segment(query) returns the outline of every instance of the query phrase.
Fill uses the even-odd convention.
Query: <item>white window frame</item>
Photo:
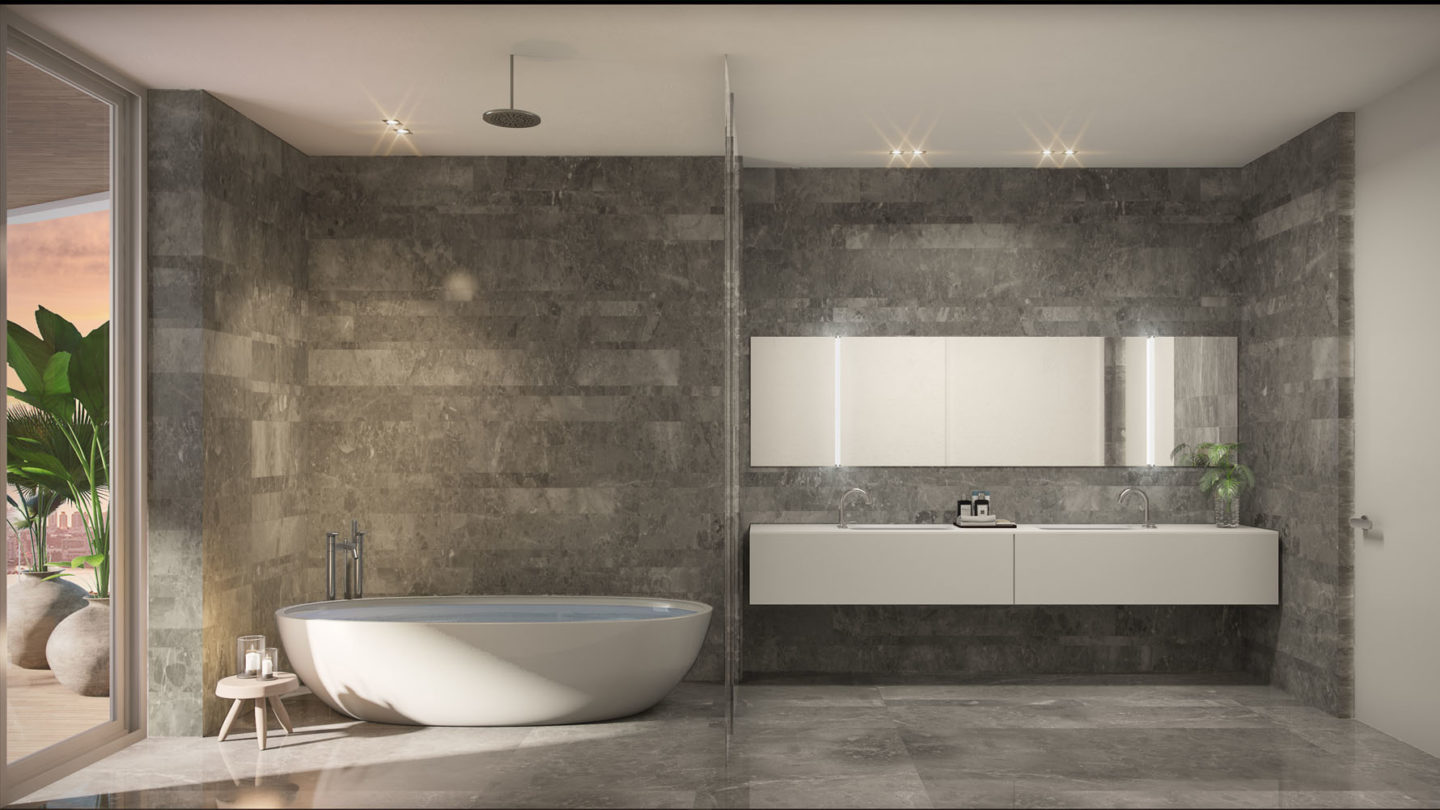
[[[11,763],[4,734],[0,734],[0,804],[7,804],[145,737],[148,664],[145,657],[147,588],[146,486],[144,218],[145,206],[145,90],[139,84],[29,23],[7,8],[0,8],[0,48],[97,97],[112,108],[110,208],[111,212],[111,543],[113,587],[112,720]],[[0,729],[6,717],[5,676],[0,668]],[[5,114],[5,67],[0,59],[0,120]],[[4,249],[0,249],[0,305],[4,303]],[[4,200],[5,178],[0,170],[0,200]],[[5,600],[0,597],[0,628],[4,621]],[[4,143],[0,141],[0,166],[4,165]],[[0,230],[0,248],[4,246],[4,231]]]

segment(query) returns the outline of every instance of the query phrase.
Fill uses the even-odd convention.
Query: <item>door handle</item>
[[[1366,532],[1373,528],[1373,521],[1366,515],[1363,514],[1358,516],[1353,516],[1349,518],[1349,523],[1352,528],[1356,528]]]

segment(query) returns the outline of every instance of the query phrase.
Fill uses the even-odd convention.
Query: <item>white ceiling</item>
[[[926,149],[916,166],[1036,166],[1040,146],[1075,147],[1086,166],[1240,166],[1337,111],[1354,110],[1440,63],[1440,6],[296,6],[50,5],[11,6],[21,15],[153,88],[205,89],[311,155],[714,155],[723,152],[724,59],[728,54],[740,150],[749,165],[885,167],[893,147]],[[503,130],[481,123],[485,109],[507,106],[507,53],[517,57],[516,106],[539,113],[545,121],[533,130]],[[379,120],[388,114],[402,119],[415,133],[398,143]]]

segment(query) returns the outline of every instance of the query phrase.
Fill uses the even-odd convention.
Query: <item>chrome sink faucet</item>
[[[1123,502],[1126,496],[1132,492],[1140,495],[1143,499],[1144,515],[1144,519],[1143,528],[1152,529],[1159,528],[1150,520],[1148,496],[1143,489],[1136,487],[1127,487],[1121,492],[1117,498],[1117,503]]]
[[[869,505],[871,502],[869,495],[862,489],[858,488],[852,488],[842,495],[839,505],[838,528],[847,528],[846,511],[846,506],[851,496],[858,494],[863,500],[864,504]]]
[[[348,551],[342,562],[344,569],[344,599],[363,598],[363,573],[364,559],[363,545],[365,533],[358,530],[358,520],[352,520],[352,533],[349,541],[339,541],[337,532],[327,532],[327,563],[326,600],[336,599],[336,559],[337,551]],[[352,586],[352,567],[354,572],[353,587]]]

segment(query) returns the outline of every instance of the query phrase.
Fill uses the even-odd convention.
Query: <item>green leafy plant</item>
[[[64,502],[64,496],[47,488],[26,485],[12,478],[9,482],[17,492],[14,496],[7,493],[5,500],[20,513],[20,520],[10,520],[7,516],[7,522],[24,548],[28,548],[32,571],[45,571],[48,567],[47,533],[49,516]],[[21,537],[22,530],[25,534]]]
[[[1231,502],[1246,490],[1254,486],[1255,478],[1250,468],[1237,460],[1241,443],[1220,443],[1204,442],[1192,448],[1183,442],[1172,451],[1171,457],[1179,465],[1207,468],[1199,483],[1200,490]]]
[[[39,337],[14,322],[7,322],[7,360],[19,379],[23,389],[7,389],[10,396],[31,407],[18,413],[26,429],[7,434],[7,473],[12,481],[20,481],[58,493],[74,504],[81,519],[91,553],[69,561],[70,568],[94,567],[97,597],[109,596],[109,522],[106,507],[109,479],[109,322],[83,337],[72,323],[41,306],[36,314]]]

